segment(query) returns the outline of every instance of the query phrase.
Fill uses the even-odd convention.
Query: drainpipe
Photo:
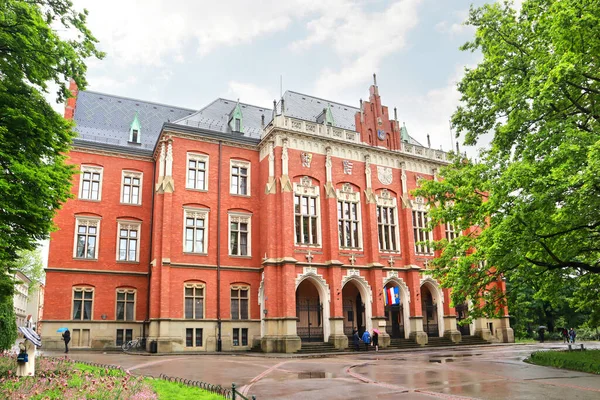
[[[147,289],[147,310],[146,319],[143,324],[143,332],[142,337],[146,339],[146,326],[150,321],[150,314],[151,286],[152,264],[151,266],[152,258],[153,230],[154,201],[155,199],[155,182],[156,162],[154,162],[153,167],[152,186],[151,184],[152,192],[151,203],[150,226],[149,258],[148,270]]]
[[[218,171],[217,216],[217,331],[217,351],[222,352],[221,318],[221,291],[220,293],[221,286],[220,273],[221,245],[221,193],[222,171],[222,141],[219,141]]]

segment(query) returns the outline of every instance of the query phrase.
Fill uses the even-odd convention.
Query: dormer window
[[[243,132],[243,116],[240,105],[239,101],[239,99],[234,108],[231,112],[229,116],[229,126],[232,132]]]
[[[130,126],[130,133],[129,142],[132,143],[141,143],[141,126],[140,122],[138,118],[138,114],[137,111],[132,122]]]
[[[240,132],[241,130],[241,120],[238,118],[235,119],[235,123],[234,125],[235,129],[233,129],[237,132]]]

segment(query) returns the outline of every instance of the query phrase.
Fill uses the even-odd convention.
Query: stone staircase
[[[332,343],[324,342],[302,342],[301,349],[294,354],[310,354],[329,353],[333,353],[342,351],[335,348]]]

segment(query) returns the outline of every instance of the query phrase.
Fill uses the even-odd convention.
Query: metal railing
[[[159,378],[170,382],[174,382],[183,384],[187,386],[196,387],[207,391],[213,393],[223,396],[227,399],[236,400],[256,400],[255,396],[246,397],[242,393],[238,391],[235,383],[232,382],[231,389],[218,385],[210,384],[205,382],[192,380],[183,378],[174,377],[170,377],[164,374],[160,374]]]

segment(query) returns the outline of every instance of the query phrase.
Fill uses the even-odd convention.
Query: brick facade
[[[158,352],[246,349],[259,344],[264,351],[297,351],[303,340],[329,341],[343,348],[352,329],[380,329],[384,346],[391,336],[407,337],[424,344],[431,333],[460,340],[454,307],[450,307],[449,292],[426,275],[427,262],[435,255],[416,253],[413,211],[425,208],[410,193],[421,179],[435,179],[436,169],[445,164],[445,154],[403,140],[400,126],[381,103],[376,84],[370,88],[370,99],[355,113],[355,132],[331,124],[297,120],[280,111],[261,127],[260,140],[249,141],[171,123],[163,124],[152,154],[139,155],[98,146],[76,145],[70,154],[69,163],[102,169],[100,200],[83,200],[80,195],[82,174],[74,176],[72,196],[54,218],[59,230],[52,233],[47,274],[44,332],[50,347],[61,345],[55,327],[66,325],[78,330],[79,347],[110,348],[117,345],[117,330],[131,329],[133,337],[144,336],[158,343]],[[97,257],[89,259],[77,257],[76,218],[98,220]],[[318,235],[313,244],[297,243],[297,223],[295,194],[316,199],[315,232],[308,224],[302,235]],[[340,246],[338,200],[356,201],[357,228],[352,230],[357,246]],[[139,226],[137,261],[119,261],[119,221]],[[381,249],[376,208],[385,204],[394,210],[393,251]],[[506,320],[476,320],[468,333],[501,340],[511,340]],[[141,173],[141,205],[123,204],[123,170]],[[230,255],[231,237],[230,220],[248,224],[248,255]],[[189,155],[206,161],[205,189],[188,188]],[[121,289],[135,290],[134,318],[118,320],[117,291]],[[246,163],[248,180],[247,195],[231,193],[233,168]],[[74,289],[94,290],[90,316],[83,305],[77,321]],[[383,287],[398,287],[401,306],[385,306]],[[77,99],[69,99],[64,117],[74,118]],[[186,229],[190,223],[205,224],[192,235]],[[433,231],[434,240],[446,235],[444,226]],[[205,246],[200,253],[185,248],[189,246]],[[233,320],[234,315],[247,306],[248,312]],[[202,318],[189,318],[188,312],[202,313]],[[233,290],[245,297],[232,301]],[[194,298],[186,288],[198,287]],[[301,281],[312,284],[298,291]]]

